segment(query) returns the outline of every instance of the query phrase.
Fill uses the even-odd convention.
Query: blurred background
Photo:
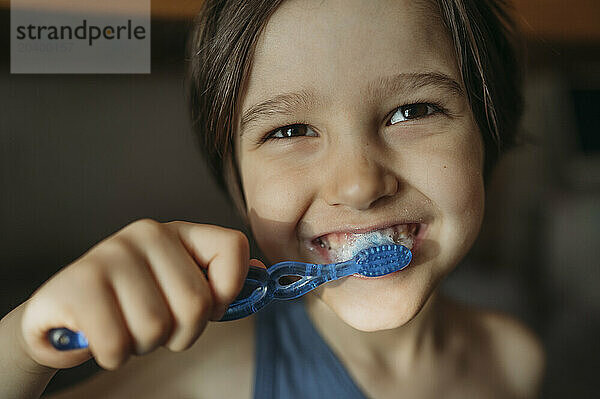
[[[2,316],[27,299],[39,285],[102,239],[138,218],[150,217],[160,221],[183,220],[242,228],[231,206],[212,183],[192,137],[183,91],[184,52],[187,30],[202,1],[186,0],[152,0],[152,73],[148,75],[10,75],[9,1],[0,0],[0,127],[0,311]],[[526,40],[526,106],[522,129],[527,141],[501,161],[488,188],[486,217],[481,236],[468,257],[445,282],[443,290],[465,301],[509,312],[527,324],[542,338],[549,358],[543,393],[543,398],[597,398],[600,351],[600,157],[600,2],[596,0],[519,0],[515,2],[518,20]],[[47,389],[51,391],[90,375],[98,368],[92,360],[81,367],[60,372]]]

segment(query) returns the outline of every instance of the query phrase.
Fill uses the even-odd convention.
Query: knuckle
[[[245,253],[245,252],[249,252],[249,241],[246,235],[242,232],[237,230],[233,230],[233,238],[234,242],[239,250]]]
[[[241,256],[245,257],[249,256],[250,248],[249,241],[246,235],[242,232],[238,230],[230,229],[226,229],[225,236],[227,241],[227,245],[230,249],[232,255],[237,256]]]
[[[189,223],[179,220],[172,220],[168,222],[164,222],[163,225],[172,228],[176,228],[184,224],[185,223]]]
[[[131,223],[130,222],[130,226],[135,227],[133,226],[138,227],[143,226],[141,227],[149,226],[153,226],[157,224],[161,224],[159,222],[151,218],[146,217],[144,218],[138,219]]]
[[[104,242],[95,249],[94,253],[90,258],[102,263],[112,264],[116,263],[120,260],[132,258],[132,250],[130,242],[124,238],[119,236],[116,236]]]
[[[130,233],[148,240],[153,240],[158,239],[164,236],[166,229],[161,223],[149,218],[143,218],[145,219],[140,219],[132,223],[128,226]]]

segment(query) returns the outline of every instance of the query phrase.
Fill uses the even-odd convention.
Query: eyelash
[[[386,126],[394,126],[389,123],[390,119],[399,111],[403,108],[405,108],[412,106],[422,105],[427,106],[427,111],[432,110],[427,115],[409,119],[408,121],[421,119],[433,116],[439,113],[445,115],[449,115],[448,110],[436,102],[417,102],[403,105],[396,108],[387,119]],[[292,137],[274,137],[273,135],[279,131],[282,130],[295,127],[301,127],[308,126],[307,123],[298,121],[298,122],[279,127],[270,131],[258,140],[260,145],[268,141],[286,139]],[[395,125],[401,122],[406,122],[404,121],[400,121],[393,124]],[[307,137],[305,136],[291,136],[294,137]]]

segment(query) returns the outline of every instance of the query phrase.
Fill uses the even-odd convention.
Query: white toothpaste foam
[[[356,254],[362,250],[375,246],[395,244],[394,240],[389,234],[385,234],[380,231],[374,231],[368,233],[362,234],[358,236],[350,242],[344,244],[332,254],[332,261],[337,263],[352,259]]]

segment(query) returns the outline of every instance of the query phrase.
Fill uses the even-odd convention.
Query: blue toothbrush
[[[223,317],[218,321],[227,321],[239,319],[257,312],[273,300],[288,300],[300,297],[324,283],[342,278],[357,273],[367,277],[377,277],[401,270],[407,266],[412,259],[412,254],[409,249],[401,245],[381,245],[359,251],[352,259],[343,262],[328,264],[316,264],[291,261],[280,262],[266,269],[250,266],[244,286],[236,299],[231,303]],[[65,328],[55,328],[48,332],[48,340],[57,350],[68,350],[86,348],[88,344],[87,340],[82,332],[75,332]],[[296,279],[288,284],[289,278]]]

